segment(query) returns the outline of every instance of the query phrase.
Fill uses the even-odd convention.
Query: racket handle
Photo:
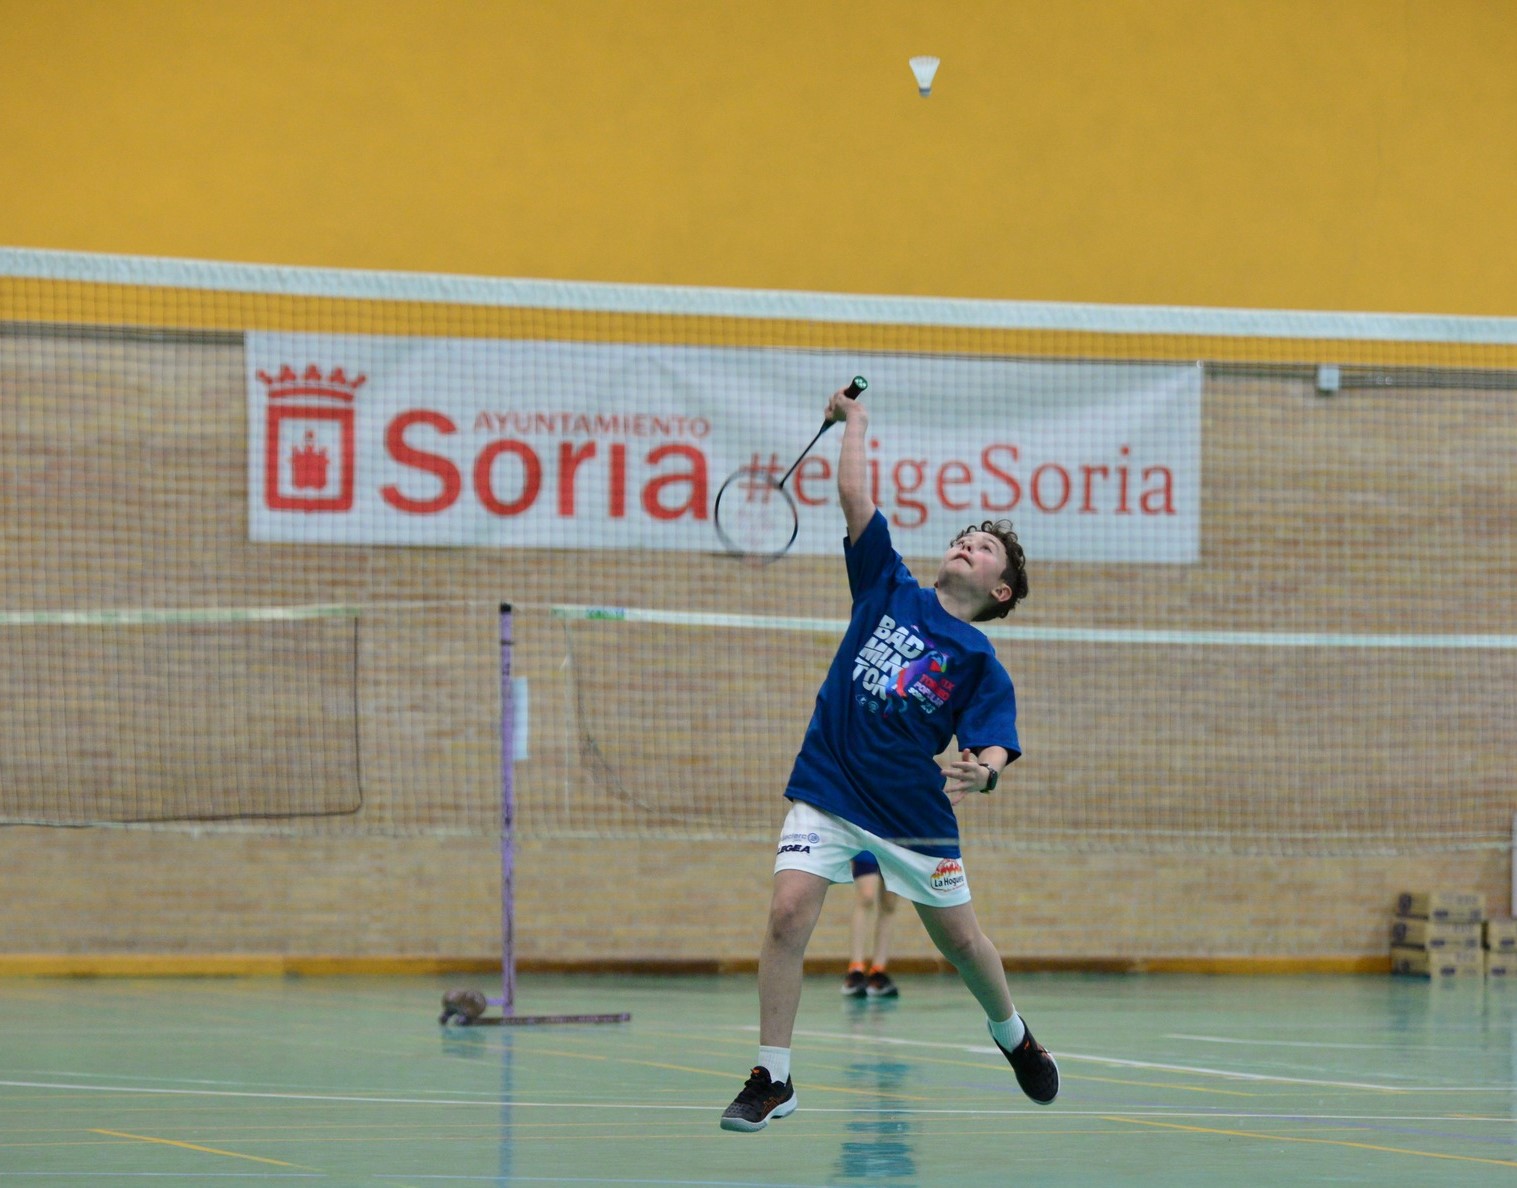
[[[855,399],[863,393],[868,387],[868,380],[864,377],[857,374],[843,391],[843,395],[850,399]],[[823,433],[830,429],[834,421],[824,419],[817,434],[803,452],[801,458],[805,456]],[[791,471],[786,473],[786,479],[796,466],[792,466]],[[795,465],[799,465],[799,458]]]

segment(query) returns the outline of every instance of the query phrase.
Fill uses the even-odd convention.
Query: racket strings
[[[718,494],[715,509],[715,521],[718,533],[731,552],[762,557],[777,556],[789,548],[798,533],[799,521],[794,502],[778,480],[779,466],[772,470],[765,468],[746,468],[737,472],[726,481]]]
[[[799,533],[799,512],[785,485],[821,437],[836,423],[825,418],[806,446],[788,467],[784,468],[779,455],[771,451],[766,464],[756,450],[749,464],[735,472],[723,483],[715,501],[713,517],[718,536],[731,553],[762,563],[777,559],[793,545]],[[858,397],[869,385],[863,376],[855,376],[844,392],[851,399]]]

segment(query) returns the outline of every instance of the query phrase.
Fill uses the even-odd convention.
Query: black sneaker
[[[721,1117],[720,1125],[723,1129],[745,1132],[754,1132],[764,1128],[771,1118],[783,1118],[796,1110],[797,1098],[790,1078],[782,1085],[773,1081],[765,1068],[759,1066],[753,1068],[743,1088]]]
[[[866,982],[865,991],[869,998],[888,997],[896,997],[900,994],[897,986],[883,969],[869,974]]]
[[[1034,1102],[1041,1105],[1051,1104],[1059,1092],[1059,1074],[1057,1065],[1053,1058],[1028,1030],[1023,1039],[1013,1050],[1007,1050],[996,1040],[996,1045],[1009,1062],[1024,1093]]]
[[[841,993],[847,997],[864,997],[867,991],[867,980],[865,974],[858,970],[849,970],[841,986]]]

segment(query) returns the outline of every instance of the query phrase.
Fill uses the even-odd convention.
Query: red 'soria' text
[[[625,441],[561,440],[546,447],[512,437],[496,437],[482,445],[468,469],[472,490],[480,505],[493,516],[512,517],[524,514],[538,503],[546,487],[551,487],[556,514],[569,519],[576,515],[576,490],[579,474],[593,465],[607,467],[608,517],[619,520],[627,515],[629,484],[629,447]],[[436,489],[430,496],[416,497],[392,482],[379,490],[385,502],[400,511],[418,515],[439,514],[455,504],[464,490],[464,475],[451,456],[424,448],[413,439],[425,430],[444,438],[457,434],[457,427],[447,415],[429,410],[410,410],[395,417],[385,429],[386,455],[404,467],[432,476]],[[643,512],[657,521],[708,518],[708,465],[701,447],[688,442],[665,442],[635,456],[639,462],[638,495]],[[638,433],[639,426],[618,426],[624,432]],[[631,423],[644,418],[620,418]]]
[[[455,459],[457,426],[445,413],[414,408],[392,418],[383,434],[386,456],[411,474],[379,489],[388,506],[411,515],[438,515],[455,505],[468,488],[483,509],[499,517],[521,516],[547,499],[558,517],[573,518],[582,512],[581,488],[604,491],[606,517],[624,519],[634,503],[653,521],[707,520],[714,491],[704,442],[710,424],[699,419],[640,417],[612,418],[566,414],[479,414],[473,430],[492,434],[467,461]],[[966,458],[886,457],[877,439],[869,441],[867,459],[874,500],[897,528],[918,528],[937,515],[1077,514],[1161,517],[1177,515],[1174,470],[1162,464],[1137,465],[1125,444],[1109,460],[1072,462],[1024,459],[1021,446],[997,441]],[[801,507],[818,507],[836,502],[834,464],[814,455],[798,465],[788,484]],[[770,453],[741,459],[746,464],[782,475],[793,459]]]

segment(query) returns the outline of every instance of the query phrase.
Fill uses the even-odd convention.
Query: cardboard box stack
[[[1485,976],[1488,964],[1484,940],[1485,905],[1483,894],[1465,892],[1432,891],[1428,892],[1403,892],[1398,899],[1391,927],[1391,973],[1436,978]],[[1517,934],[1513,934],[1512,957],[1517,960]],[[1502,965],[1517,965],[1516,960]]]
[[[1484,937],[1488,977],[1517,978],[1517,918],[1492,918],[1484,922]]]

